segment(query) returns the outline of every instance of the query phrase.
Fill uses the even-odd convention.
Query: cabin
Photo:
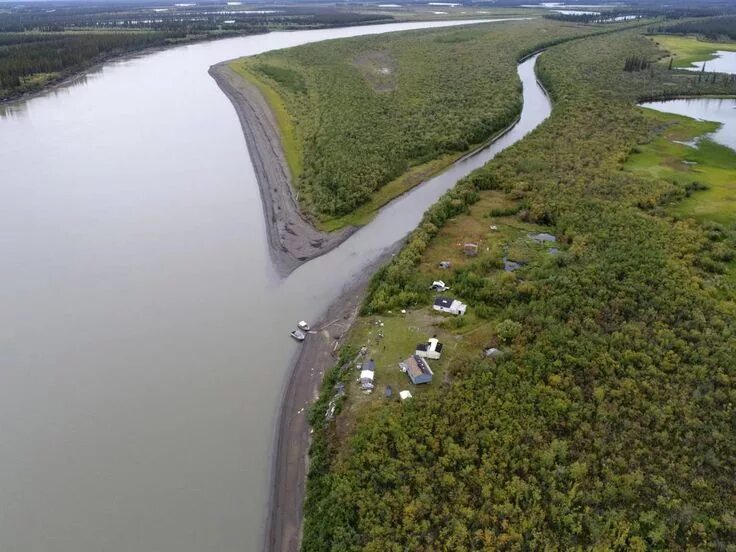
[[[440,359],[443,345],[434,336],[425,343],[416,345],[415,355],[419,357],[437,360]]]
[[[413,384],[417,385],[431,382],[433,375],[433,373],[429,365],[425,359],[416,355],[412,355],[405,360],[402,365]]]
[[[438,311],[456,315],[464,315],[467,309],[467,305],[455,299],[442,297],[437,297],[434,302],[433,309]]]
[[[478,252],[478,245],[474,243],[466,243],[463,245],[463,249],[466,256],[477,256]]]

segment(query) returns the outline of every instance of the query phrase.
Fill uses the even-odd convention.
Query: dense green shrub
[[[428,211],[404,250],[372,281],[366,311],[394,308],[404,301],[426,302],[412,270],[444,222],[465,210],[482,183],[522,195],[531,211],[550,220],[571,245],[566,255],[524,269],[524,289],[483,277],[484,266],[471,264],[452,272],[453,288],[461,298],[500,310],[496,330],[506,338],[510,354],[492,364],[479,359],[450,370],[453,384],[434,387],[406,404],[381,405],[360,418],[324,476],[329,509],[320,511],[323,533],[305,535],[305,550],[493,550],[498,549],[731,550],[736,539],[736,437],[733,426],[736,400],[736,291],[731,280],[717,274],[734,252],[734,228],[665,218],[652,208],[671,195],[675,183],[642,178],[621,170],[630,149],[656,135],[658,122],[634,107],[637,98],[669,88],[690,92],[730,92],[685,75],[669,87],[665,68],[641,72],[622,71],[627,56],[657,59],[655,46],[637,33],[627,32],[558,45],[540,57],[539,74],[556,101],[552,117],[529,136],[460,183]]]

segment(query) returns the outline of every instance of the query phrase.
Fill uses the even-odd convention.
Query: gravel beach
[[[230,60],[211,66],[209,73],[232,102],[239,117],[259,186],[263,204],[271,255],[280,274],[285,277],[302,264],[331,250],[348,238],[357,228],[349,228],[333,233],[324,233],[314,228],[301,214],[292,192],[289,170],[283,150],[276,120],[267,102],[258,89],[240,76],[229,67]]]

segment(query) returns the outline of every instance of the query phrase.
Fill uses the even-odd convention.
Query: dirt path
[[[316,230],[301,214],[292,193],[289,170],[284,154],[276,121],[272,112],[259,90],[228,67],[230,62],[222,62],[211,67],[209,73],[232,102],[239,117],[259,186],[264,209],[271,254],[275,264],[282,276],[286,276],[300,265],[333,249],[350,236],[356,229],[350,228],[334,233],[326,233]]]

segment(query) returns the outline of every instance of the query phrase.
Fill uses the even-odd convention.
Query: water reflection
[[[685,68],[692,71],[701,71],[705,66],[705,72],[712,72],[732,74],[736,74],[736,51],[717,51],[715,54],[716,58],[706,61],[701,61],[693,62],[691,67]]]
[[[641,106],[663,112],[677,114],[700,120],[712,121],[721,123],[720,127],[714,132],[707,136],[716,142],[736,150],[736,99],[724,98],[689,98],[645,103]]]

